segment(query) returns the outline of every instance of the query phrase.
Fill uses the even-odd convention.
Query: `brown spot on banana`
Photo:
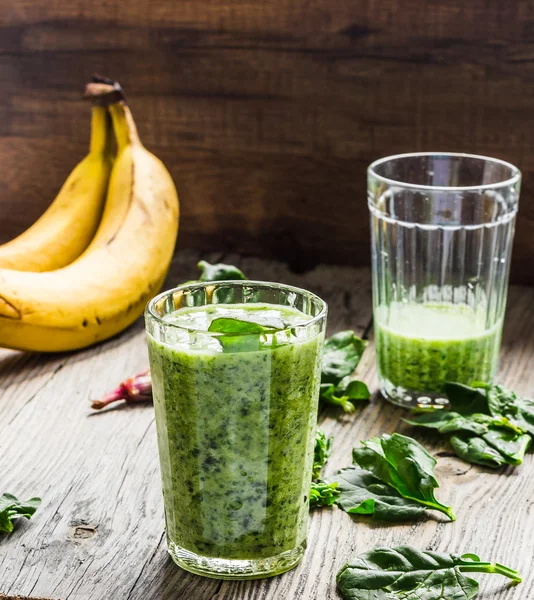
[[[0,295],[0,317],[8,318],[13,319],[21,319],[21,311],[18,309],[4,298]]]

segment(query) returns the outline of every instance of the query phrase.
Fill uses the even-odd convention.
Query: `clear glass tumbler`
[[[475,155],[446,153],[415,153],[387,157],[376,161],[368,168],[368,203],[371,221],[374,325],[378,372],[382,395],[390,401],[406,407],[446,405],[443,388],[445,382],[454,381],[469,384],[475,381],[490,382],[496,373],[507,292],[512,244],[520,189],[521,173],[516,167],[500,160]]]
[[[145,314],[161,467],[169,553],[176,563],[190,572],[222,579],[250,579],[280,574],[294,567],[304,555],[321,369],[321,356],[327,313],[327,304],[314,294],[291,286],[249,281],[190,284],[162,293],[149,303]]]

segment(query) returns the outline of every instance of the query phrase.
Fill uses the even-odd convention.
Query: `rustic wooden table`
[[[484,559],[502,562],[521,571],[525,582],[516,588],[499,576],[481,576],[481,598],[520,600],[534,597],[533,538],[534,524],[532,454],[520,468],[493,471],[469,465],[453,457],[445,447],[401,422],[402,411],[376,399],[351,416],[323,408],[319,419],[324,429],[336,438],[327,474],[351,462],[351,448],[372,435],[396,431],[412,434],[439,457],[437,473],[442,485],[437,498],[454,506],[459,519],[453,524],[434,514],[413,523],[392,526],[352,518],[336,508],[312,512],[307,553],[301,565],[289,573],[273,579],[248,582],[224,582],[193,576],[175,566],[167,555],[153,410],[151,405],[125,406],[92,415],[88,402],[114,387],[120,380],[148,366],[141,321],[116,339],[79,353],[48,356],[3,352],[0,356],[0,492],[8,491],[24,498],[39,494],[44,502],[32,521],[20,523],[13,535],[0,537],[0,598],[25,597],[70,600],[243,600],[326,600],[338,598],[334,576],[349,557],[378,545],[410,544],[439,551],[475,552]],[[330,303],[329,333],[350,327],[372,340],[370,276],[367,269],[320,267],[302,276],[290,272],[281,264],[231,256],[210,255],[207,259],[238,263],[250,278],[287,282],[313,290]],[[534,288],[510,288],[499,380],[525,394],[534,393]],[[184,250],[175,261],[168,286],[195,277],[198,253]],[[376,389],[374,354],[371,340],[359,368],[359,376]]]

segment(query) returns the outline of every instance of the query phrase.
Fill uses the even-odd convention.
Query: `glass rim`
[[[319,313],[302,323],[271,332],[265,332],[265,335],[269,335],[286,332],[297,329],[301,330],[309,327],[317,323],[326,318],[328,311],[328,305],[322,298],[306,289],[286,284],[274,282],[251,280],[220,280],[216,281],[212,281],[189,283],[185,283],[179,286],[161,292],[150,300],[147,304],[144,313],[145,318],[150,318],[165,326],[193,333],[198,333],[207,334],[215,338],[227,335],[223,332],[212,332],[202,329],[188,327],[167,321],[156,312],[155,308],[158,302],[169,296],[186,290],[220,286],[224,285],[229,286],[250,285],[260,287],[264,287],[285,290],[306,296],[319,303],[320,309]],[[246,336],[252,334],[240,332],[238,333],[232,333],[232,336]],[[246,305],[247,303],[240,302],[235,304],[237,306],[242,305]]]
[[[511,163],[500,159],[476,154],[452,152],[448,152],[428,151],[429,152],[422,152],[402,153],[388,156],[375,160],[368,166],[367,173],[376,179],[391,186],[417,190],[455,192],[463,191],[492,190],[499,189],[517,184],[521,180],[522,176],[520,169]],[[496,183],[467,186],[448,186],[416,184],[396,180],[377,174],[376,168],[384,163],[403,158],[421,158],[424,157],[445,157],[468,158],[478,159],[490,163],[498,164],[509,168],[512,174],[510,177]]]

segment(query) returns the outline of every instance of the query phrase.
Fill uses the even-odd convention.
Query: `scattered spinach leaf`
[[[326,383],[321,383],[320,388],[321,399],[330,404],[341,406],[345,412],[355,412],[355,407],[352,401],[367,400],[370,398],[370,392],[367,386],[364,382],[357,380],[349,380],[345,378],[337,385]]]
[[[317,427],[314,451],[314,459],[312,475],[312,480],[317,480],[321,477],[321,472],[327,461],[331,451],[333,443],[333,436],[327,437],[325,433],[319,428]]]
[[[459,383],[449,382],[443,387],[449,401],[451,410],[463,415],[470,415],[476,413],[490,414],[485,390],[480,388],[475,388]]]
[[[373,476],[369,471],[354,466],[343,469],[336,474],[335,478],[339,485],[339,497],[336,502],[346,513],[358,515],[370,515],[377,519],[394,522],[415,519],[424,513],[425,507],[414,501],[405,498],[392,487]]]
[[[9,533],[13,532],[13,521],[18,518],[24,517],[30,519],[37,509],[41,502],[40,498],[32,498],[26,501],[19,501],[13,494],[4,493],[0,498],[0,532]]]
[[[462,574],[466,572],[495,573],[503,575],[518,583],[522,580],[518,572],[502,565],[483,562],[475,554],[448,554],[420,550],[407,546],[400,546],[395,548],[378,547],[355,558],[341,568],[336,579],[339,590],[345,600],[441,600],[445,599],[470,600],[476,596],[479,588],[478,582]]]
[[[325,341],[323,353],[320,394],[322,400],[331,404],[341,406],[345,412],[354,412],[355,408],[353,401],[366,400],[370,398],[370,393],[365,383],[357,380],[350,380],[349,376],[355,369],[359,363],[367,344],[350,330],[336,333]]]
[[[332,506],[336,501],[339,496],[338,483],[336,482],[328,483],[321,481],[316,482],[312,482],[310,490],[310,508],[313,508],[321,506]]]
[[[353,331],[348,330],[337,333],[333,335],[325,341],[323,350],[322,371],[322,383],[339,384],[342,379],[352,373],[358,364],[363,354],[366,345],[364,341],[355,335]]]
[[[379,438],[372,438],[366,441],[362,441],[362,448],[354,448],[353,453],[353,462],[396,490],[405,498],[412,500],[428,508],[437,510],[447,515],[452,520],[456,520],[452,508],[441,503],[434,497],[434,490],[439,487],[433,473],[436,461],[415,439],[394,432],[392,435],[384,434]]]
[[[521,465],[534,433],[534,401],[520,397],[512,391],[497,385],[475,384],[477,388],[455,383],[447,383],[445,387],[452,411],[440,410],[413,415],[405,421],[415,426],[433,428],[442,433],[456,433],[450,440],[452,447],[459,457],[471,463],[496,468],[506,465]]]

